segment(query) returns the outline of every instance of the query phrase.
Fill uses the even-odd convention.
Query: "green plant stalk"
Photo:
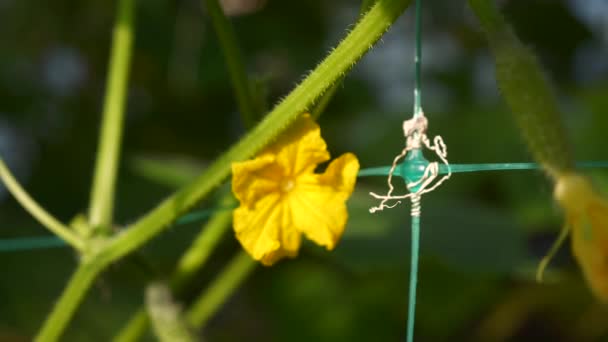
[[[196,239],[179,260],[175,271],[170,280],[170,287],[174,294],[178,295],[183,289],[187,282],[191,280],[193,276],[206,262],[221,238],[231,226],[232,215],[232,211],[222,211],[213,215],[209,222],[204,226]],[[120,332],[116,336],[113,341],[118,342],[136,341],[144,334],[148,326],[149,322],[148,316],[144,309],[139,309]],[[221,206],[233,206],[237,203],[231,193],[227,193],[219,202]]]
[[[149,318],[147,312],[141,307],[128,321],[127,323],[112,340],[114,342],[122,342],[137,341],[143,336],[147,329],[149,325]]]
[[[179,293],[184,287],[187,282],[191,280],[194,275],[207,261],[213,251],[223,236],[224,236],[231,226],[233,211],[226,211],[215,214],[204,228],[199,234],[193,243],[183,255],[178,262],[177,267],[171,279],[171,289]],[[234,206],[238,203],[230,192],[220,202],[222,206]]]
[[[10,192],[26,211],[27,211],[39,222],[53,233],[58,236],[77,250],[81,252],[85,249],[85,245],[82,239],[75,234],[75,233],[46,211],[26,192],[12,174],[1,158],[0,159],[0,177]]]
[[[252,93],[252,87],[247,75],[242,56],[238,47],[236,36],[230,22],[223,12],[217,0],[205,0],[205,5],[210,16],[226,61],[233,88],[243,123],[248,128],[252,128],[261,114],[254,102],[255,97]],[[232,212],[216,213],[203,228],[195,241],[183,255],[178,262],[177,268],[171,279],[170,287],[173,293],[178,293],[195,272],[202,267],[225,231],[229,228],[232,216]],[[115,342],[137,341],[145,334],[150,322],[149,316],[144,309],[140,307],[114,339]],[[220,206],[230,207],[237,204],[232,195],[228,193],[220,202]]]
[[[216,187],[230,174],[231,164],[236,161],[242,161],[252,156],[281,132],[304,111],[334,82],[343,75],[366,53],[407,7],[411,0],[378,0],[347,36],[316,69],[264,118],[256,127],[218,159],[193,182],[163,201],[150,212],[115,236],[111,238],[94,253],[87,256],[92,259],[88,264],[103,269],[113,262],[120,259],[138,248],[163,231],[168,225],[211,192]],[[67,315],[61,314],[62,320],[56,319],[57,309],[49,316],[42,329],[46,331],[48,324],[57,324],[62,332],[76,308],[66,307]],[[59,303],[70,303],[73,301],[63,301],[63,297],[77,295],[65,290]],[[88,286],[80,290],[86,291]],[[68,289],[73,286],[68,283]]]
[[[533,54],[522,45],[496,7],[493,0],[469,0],[470,5],[478,18],[485,33],[495,59],[496,67],[496,75],[499,87],[534,157],[551,177],[555,178],[560,174],[574,169],[573,159],[561,119],[556,98],[548,81],[543,73],[539,63]]]
[[[81,301],[88,290],[101,270],[103,265],[98,263],[85,263],[80,264],[75,272],[70,279],[67,286],[58,302],[55,305],[52,311],[45,322],[45,324],[34,340],[38,342],[53,341],[57,341],[60,337]]]
[[[135,0],[120,0],[118,4],[117,17],[114,29],[109,70],[98,149],[89,209],[89,223],[92,229],[100,228],[104,232],[109,232],[112,222],[114,197],[123,127],[128,78],[133,44]]]
[[[251,84],[248,79],[243,60],[242,55],[238,46],[236,37],[233,27],[224,13],[218,1],[219,0],[204,0],[206,7],[219,40],[231,79],[238,106],[246,127],[253,127],[260,114],[256,109],[251,91]]]
[[[221,306],[234,291],[253,270],[257,264],[245,251],[240,251],[213,282],[203,293],[200,297],[196,299],[186,314],[187,321],[194,327],[199,328],[205,325],[208,320]]]
[[[173,298],[171,291],[164,283],[154,283],[149,285],[146,291],[146,308],[154,329],[156,337],[162,342],[191,342],[196,341],[195,335],[183,318],[181,307]]]

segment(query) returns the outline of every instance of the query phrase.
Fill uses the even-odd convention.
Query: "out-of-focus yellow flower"
[[[283,134],[277,140],[254,159],[232,164],[232,190],[241,204],[234,212],[234,227],[237,239],[251,256],[265,265],[270,265],[284,257],[296,257],[300,246],[302,234],[316,243],[325,247],[329,250],[333,249],[342,235],[348,216],[345,202],[353,191],[359,167],[358,159],[352,153],[346,153],[330,163],[323,174],[314,173],[316,167],[331,158],[320,133],[320,127],[305,113]]]
[[[608,201],[596,193],[588,179],[576,173],[566,173],[558,177],[555,185],[554,196],[557,201],[565,211],[567,224],[570,228],[573,254],[578,262],[589,285],[594,294],[602,301],[608,302]]]

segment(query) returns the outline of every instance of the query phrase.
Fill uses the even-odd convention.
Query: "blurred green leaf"
[[[201,173],[205,166],[201,163],[191,159],[186,158],[168,157],[154,157],[138,156],[131,159],[130,166],[134,173],[152,182],[173,188],[178,188],[189,183]]]

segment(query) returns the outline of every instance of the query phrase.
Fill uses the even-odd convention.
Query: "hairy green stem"
[[[89,210],[89,224],[94,229],[99,228],[106,232],[110,230],[112,222],[114,197],[122,136],[127,88],[134,33],[134,22],[135,0],[119,0],[110,59],[100,136]]]
[[[204,0],[208,12],[211,18],[211,21],[218,37],[225,59],[236,97],[237,103],[246,127],[252,127],[259,117],[259,112],[256,108],[251,91],[251,84],[248,79],[243,60],[232,25],[224,13],[218,1],[219,0]]]
[[[200,297],[196,299],[186,314],[187,321],[194,327],[199,328],[205,325],[208,320],[221,306],[242,282],[253,270],[257,264],[245,251],[240,251],[213,282],[203,293]]]
[[[247,135],[220,157],[192,183],[162,202],[154,209],[113,239],[97,256],[102,260],[116,260],[136,249],[155,236],[172,222],[199,201],[217,186],[229,175],[231,164],[236,161],[241,161],[252,156],[290,124],[299,114],[303,112],[337,79],[353,66],[361,57],[379,38],[409,4],[410,0],[379,0],[374,6],[330,55],[293,91]]]
[[[10,192],[21,205],[27,211],[40,223],[73,247],[82,252],[85,246],[83,240],[75,234],[75,233],[46,211],[26,192],[12,174],[1,158],[0,159],[0,177]]]
[[[162,202],[150,212],[99,247],[97,251],[87,256],[91,259],[89,263],[103,269],[113,262],[120,259],[138,248],[160,233],[177,218],[206,196],[230,174],[231,164],[236,161],[242,161],[252,156],[281,132],[304,111],[329,87],[340,77],[344,75],[373,45],[408,6],[411,0],[378,0],[372,8],[357,24],[347,36],[315,70],[262,120],[254,129],[219,158],[193,182]],[[65,327],[72,316],[74,310],[68,310],[68,315],[61,314],[61,332]],[[43,330],[52,322],[57,324],[56,310],[45,323]],[[73,296],[76,294],[66,292],[61,296]],[[89,286],[81,287],[83,293]],[[70,282],[68,288],[73,287]]]
[[[470,5],[478,18],[485,32],[496,63],[496,75],[499,87],[531,151],[536,159],[550,176],[555,177],[574,168],[574,164],[559,111],[556,97],[539,64],[534,55],[522,45],[496,7],[493,0],[469,0]]]

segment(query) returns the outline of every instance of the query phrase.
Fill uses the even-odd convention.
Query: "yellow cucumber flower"
[[[565,211],[566,223],[571,230],[571,239],[573,253],[582,270],[585,277],[593,293],[602,301],[608,302],[608,201],[596,193],[588,179],[576,173],[567,173],[557,177],[553,196]]]
[[[330,163],[324,173],[318,174],[314,172],[318,164],[328,161],[330,157],[325,141],[321,138],[319,126],[305,113],[271,145],[264,150],[253,160],[232,163],[232,190],[241,205],[233,213],[236,236],[243,247],[253,258],[260,261],[265,265],[271,265],[283,257],[296,257],[300,246],[302,234],[319,245],[325,246],[329,250],[333,249],[342,235],[348,216],[345,202],[353,192],[359,165],[357,158],[351,153],[344,154]]]

